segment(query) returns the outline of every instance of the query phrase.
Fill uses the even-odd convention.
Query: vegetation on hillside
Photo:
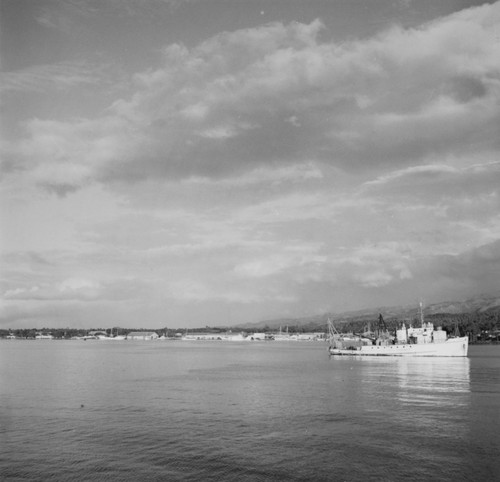
[[[425,317],[426,321],[432,322],[435,327],[441,326],[449,335],[469,336],[471,342],[500,341],[500,312],[476,312],[472,313],[451,314],[447,313],[431,314]],[[50,334],[56,339],[69,339],[86,335],[90,332],[100,331],[109,335],[116,334],[118,329],[96,329],[90,330],[69,328],[59,329],[44,328],[40,330],[32,329],[0,329],[0,338],[5,338],[10,335],[22,339],[34,339],[37,334]],[[363,315],[340,319],[331,318],[338,332],[349,333],[362,333],[375,330],[379,317]],[[311,321],[291,320],[284,328],[291,334],[311,332],[326,332],[328,317],[326,314]],[[265,324],[259,327],[254,325],[233,327],[204,327],[189,329],[189,333],[222,333],[232,329],[233,333],[244,331],[249,333],[259,331],[268,333],[278,331]],[[185,328],[171,329],[166,328],[158,329],[131,328],[118,330],[121,335],[125,335],[133,331],[154,331],[160,336],[164,335],[170,338],[177,337],[187,332]],[[385,323],[390,331],[395,331],[403,321],[408,325],[419,326],[420,321],[417,316],[404,318],[391,316],[385,319]]]
[[[267,320],[261,322],[229,327],[225,326],[187,328],[95,328],[91,329],[75,328],[20,328],[14,329],[6,328],[0,329],[0,338],[14,337],[24,339],[33,339],[39,334],[45,335],[49,334],[56,339],[68,339],[85,336],[96,332],[109,335],[126,335],[133,331],[150,331],[169,338],[177,338],[185,334],[208,333],[242,332],[251,333],[259,332],[276,333],[281,329],[291,334],[326,332],[328,319],[332,321],[339,332],[348,333],[363,333],[376,330],[380,311],[384,318],[385,324],[390,331],[395,331],[404,320],[407,326],[420,326],[420,317],[417,307],[387,307],[347,313],[340,315],[326,314],[305,318]],[[500,293],[487,297],[480,296],[461,302],[446,302],[427,306],[424,310],[425,320],[433,323],[435,327],[441,326],[449,335],[468,335],[471,342],[500,341]]]

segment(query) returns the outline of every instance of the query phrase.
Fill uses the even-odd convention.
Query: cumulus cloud
[[[415,29],[395,28],[370,39],[338,44],[319,41],[318,35],[324,25],[317,20],[309,24],[270,24],[259,27],[220,34],[192,48],[174,44],[165,48],[163,64],[135,75],[135,92],[130,98],[117,100],[102,118],[67,121],[32,120],[27,124],[28,136],[21,148],[11,148],[25,163],[37,182],[49,188],[75,189],[88,182],[122,180],[135,183],[146,178],[221,177],[254,169],[271,162],[293,165],[309,159],[340,166],[345,170],[367,168],[372,163],[405,166],[432,155],[462,155],[481,149],[498,149],[499,142],[495,127],[499,122],[500,77],[498,71],[500,47],[493,39],[500,20],[500,3],[466,10]],[[71,81],[89,81],[76,75]]]
[[[373,37],[341,43],[325,39],[323,22],[272,24],[218,34],[192,47],[175,43],[162,47],[157,64],[131,75],[129,97],[115,98],[95,117],[26,118],[23,137],[2,143],[7,211],[12,211],[5,237],[11,250],[37,248],[41,251],[5,255],[1,290],[9,308],[8,319],[24,316],[12,307],[26,304],[25,317],[31,318],[33,305],[49,316],[58,302],[66,314],[76,305],[86,306],[87,315],[134,307],[138,317],[149,310],[155,320],[212,309],[217,316],[229,305],[243,305],[247,313],[309,312],[336,303],[371,303],[384,293],[387,299],[413,296],[416,291],[445,293],[494,283],[500,225],[499,157],[500,44],[493,40],[500,24],[500,3],[466,10],[413,29],[394,27]],[[33,92],[42,85],[66,92],[78,86],[99,85],[99,73],[85,72],[85,65],[63,63],[9,74],[8,92]],[[64,15],[38,18],[44,26],[64,30]]]

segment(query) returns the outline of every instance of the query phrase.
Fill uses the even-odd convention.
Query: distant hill
[[[270,319],[248,324],[242,324],[233,328],[251,330],[266,329],[273,330],[284,329],[288,326],[297,329],[309,331],[323,330],[329,318],[337,325],[347,322],[356,321],[361,322],[376,321],[380,312],[385,319],[410,320],[419,319],[419,305],[410,305],[389,307],[385,306],[338,313],[327,313],[306,317]],[[424,306],[424,316],[479,314],[488,314],[500,316],[500,291],[491,295],[481,295],[462,301],[447,301]]]

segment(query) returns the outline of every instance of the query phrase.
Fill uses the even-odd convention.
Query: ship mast
[[[339,334],[335,326],[329,317],[327,321],[328,333],[328,340],[332,343],[335,338],[335,337],[339,335]]]

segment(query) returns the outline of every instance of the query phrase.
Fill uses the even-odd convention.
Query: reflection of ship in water
[[[466,357],[468,350],[468,337],[448,337],[447,333],[439,327],[435,329],[433,323],[424,321],[423,316],[422,304],[420,304],[420,314],[421,320],[420,327],[406,327],[404,322],[394,335],[390,334],[381,314],[379,317],[379,323],[376,335],[359,335],[349,338],[336,332],[330,320],[329,321],[330,342],[329,353],[333,355],[382,356],[427,357]]]
[[[416,425],[427,434],[439,428],[458,438],[462,436],[461,432],[467,429],[466,425],[456,422],[463,419],[469,411],[471,402],[470,389],[470,361],[467,357],[438,359],[432,358],[401,358],[394,360],[397,368],[397,383],[395,389],[395,403],[408,409],[400,411],[398,418],[400,423],[404,423],[411,427]],[[413,415],[408,419],[408,413]]]
[[[471,399],[470,368],[471,359],[465,357],[438,358],[406,357],[377,357],[354,356],[337,358],[334,363],[341,370],[348,366],[354,380],[362,380],[356,387],[356,391],[350,394],[357,404],[363,404],[364,410],[378,410],[373,405],[373,399],[381,401],[387,410],[389,406],[394,409],[393,416],[398,418],[399,422],[414,428],[415,422],[421,428],[434,424],[443,426],[449,422],[456,425],[457,418],[469,410]]]
[[[448,391],[459,392],[469,392],[470,388],[470,360],[465,357],[458,357],[437,361],[430,358],[416,360],[409,358],[398,360],[397,368],[398,370],[398,384],[400,389],[423,390],[430,392],[444,392]]]

